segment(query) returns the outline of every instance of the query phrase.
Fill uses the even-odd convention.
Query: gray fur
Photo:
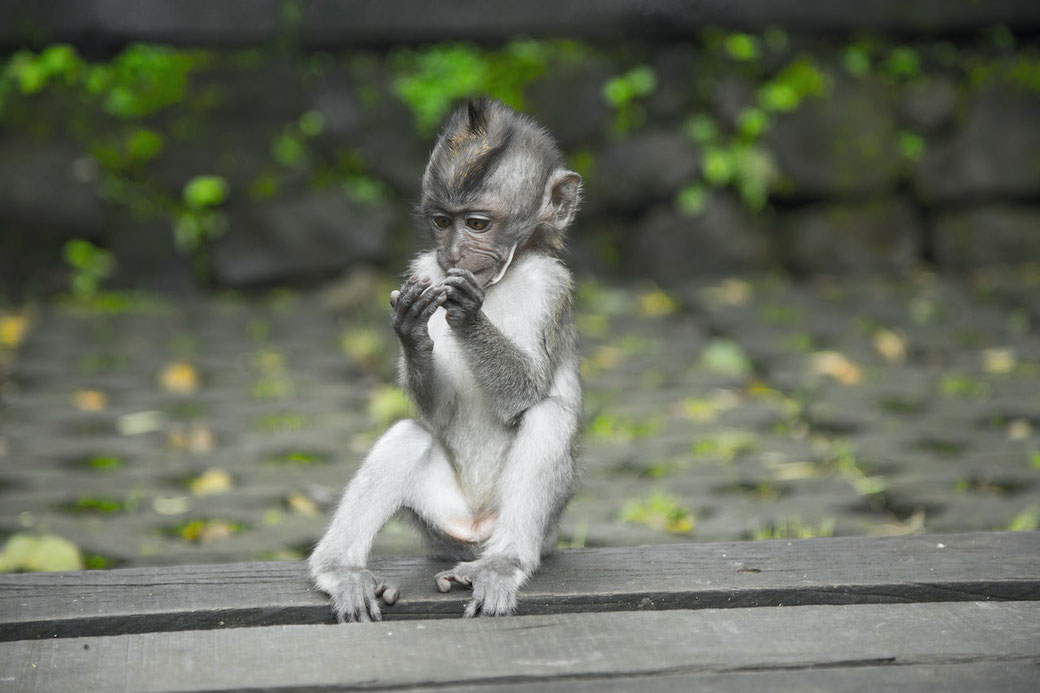
[[[450,117],[435,146],[424,176],[420,210],[438,245],[434,251],[420,254],[412,264],[411,276],[391,298],[393,327],[401,343],[399,378],[418,407],[418,420],[399,422],[377,441],[346,489],[331,524],[309,560],[316,586],[330,595],[339,620],[379,620],[379,595],[386,604],[397,598],[397,588],[382,583],[364,567],[375,534],[390,515],[399,511],[415,522],[434,554],[463,562],[433,577],[440,590],[460,585],[474,590],[465,615],[500,615],[515,611],[518,590],[554,545],[558,521],[578,479],[575,458],[581,408],[578,343],[573,317],[571,275],[554,254],[579,202],[580,176],[564,169],[562,157],[549,135],[531,120],[494,101],[482,100],[461,108]]]

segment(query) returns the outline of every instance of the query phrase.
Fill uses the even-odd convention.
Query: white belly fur
[[[434,342],[434,366],[437,372],[437,385],[445,390],[438,397],[438,402],[454,401],[455,407],[445,407],[447,416],[438,420],[442,442],[456,471],[460,486],[475,512],[489,508],[494,499],[496,482],[515,435],[514,430],[493,414],[480,387],[465,360],[461,344],[446,322],[446,312],[442,307],[431,318],[429,324],[430,335]]]
[[[461,343],[446,320],[446,311],[442,308],[437,310],[428,323],[429,334],[434,342],[434,366],[436,373],[436,410],[433,423],[456,471],[460,486],[475,513],[493,509],[497,481],[517,432],[493,413],[483,392],[466,362]],[[549,310],[548,287],[561,282],[560,272],[566,273],[555,261],[531,255],[514,262],[502,280],[487,291],[482,309],[486,316],[513,344],[535,357],[541,348],[538,324]],[[575,361],[561,366],[550,394],[563,397],[580,411],[580,388]],[[443,272],[437,264],[434,252],[419,255],[411,270],[413,274],[430,277],[434,286],[443,279]]]

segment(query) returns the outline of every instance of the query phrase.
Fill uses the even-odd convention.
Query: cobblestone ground
[[[778,537],[1038,528],[1040,509],[1040,271],[986,273],[960,283],[925,274],[912,281],[836,281],[795,284],[772,277],[733,279],[668,295],[651,287],[581,284],[579,299],[586,385],[585,483],[564,517],[561,543],[571,547]],[[384,306],[390,283],[360,273],[321,293],[274,292],[259,299],[224,296],[189,303],[123,295],[102,297],[90,307],[54,305],[5,312],[0,320],[0,540],[60,536],[78,546],[90,567],[303,557],[320,534],[335,497],[376,435],[407,410],[407,401],[391,386],[396,349]],[[376,554],[415,553],[422,549],[404,525],[392,521],[377,540]],[[10,542],[0,564],[7,569],[32,568],[33,562]]]

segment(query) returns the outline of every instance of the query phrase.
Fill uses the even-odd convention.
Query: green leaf
[[[706,370],[717,373],[743,377],[749,375],[752,370],[751,361],[743,347],[731,340],[721,338],[717,338],[709,341],[701,353],[701,364]]]
[[[912,162],[916,162],[920,160],[924,153],[926,144],[922,136],[912,132],[904,131],[899,134],[899,148],[904,158]]]
[[[916,52],[912,49],[905,47],[896,47],[892,51],[885,65],[886,69],[893,77],[911,78],[917,76],[920,72],[920,61]]]
[[[126,141],[127,156],[131,161],[144,163],[152,159],[160,153],[164,145],[164,139],[162,135],[150,129],[140,128],[133,131],[128,137]]]
[[[730,35],[726,39],[724,45],[727,52],[732,58],[738,61],[745,62],[754,60],[759,57],[761,52],[758,39],[748,34],[740,33]]]
[[[188,181],[183,190],[183,198],[186,205],[191,209],[198,210],[216,206],[224,202],[228,194],[229,187],[225,179],[219,176],[211,175],[204,175],[195,177]]]
[[[300,165],[304,160],[306,156],[306,148],[300,137],[296,133],[290,132],[284,132],[274,138],[271,144],[271,153],[274,159],[280,164],[286,167],[294,167]]]
[[[79,570],[84,568],[83,557],[78,547],[67,539],[51,534],[35,535],[16,533],[6,541],[0,553],[0,572],[13,572],[18,571],[41,572]]]
[[[57,44],[48,47],[40,53],[38,60],[41,67],[49,76],[54,77],[64,75],[68,78],[78,69],[80,62],[75,49],[67,44]]]
[[[656,74],[651,67],[643,65],[634,68],[627,73],[627,78],[631,86],[633,94],[638,97],[644,97],[650,95],[656,88],[657,83]]]
[[[732,179],[734,172],[734,164],[730,151],[717,147],[707,147],[702,155],[701,163],[705,180],[710,184],[717,187],[725,186]]]
[[[719,130],[714,120],[709,115],[703,114],[696,114],[687,119],[683,126],[685,132],[695,143],[702,144],[716,140],[719,135]]]
[[[703,210],[706,203],[707,195],[707,190],[703,185],[697,184],[693,184],[685,187],[679,191],[676,200],[676,204],[679,212],[683,217],[692,218],[698,216]]]
[[[696,519],[693,513],[687,508],[675,497],[661,492],[656,492],[644,499],[629,501],[622,509],[620,515],[621,520],[628,523],[644,525],[656,530],[672,533],[687,534],[693,531],[696,526]]]
[[[300,116],[299,121],[299,127],[301,132],[305,135],[310,137],[318,135],[324,131],[326,120],[324,114],[318,110],[309,110]]]
[[[796,90],[789,85],[781,84],[767,84],[760,90],[758,100],[761,107],[767,111],[784,112],[789,112],[795,110],[802,101]]]
[[[762,109],[756,108],[746,108],[740,112],[737,118],[737,124],[740,135],[746,139],[751,140],[757,139],[767,128],[769,124],[769,116]]]
[[[858,43],[847,46],[842,59],[843,65],[847,72],[857,77],[863,77],[870,73],[871,67],[871,59],[869,53],[864,45]]]

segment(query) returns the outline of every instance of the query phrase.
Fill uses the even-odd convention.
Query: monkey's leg
[[[375,443],[358,471],[347,485],[330,525],[309,559],[310,572],[318,588],[330,595],[337,618],[341,621],[365,621],[382,619],[377,596],[386,604],[394,604],[398,595],[397,588],[383,583],[365,567],[376,534],[391,516],[403,506],[410,507],[432,525],[449,533],[456,527],[461,532],[473,525],[472,513],[456,483],[449,464],[442,450],[426,429],[414,421],[408,420],[396,423]]]
[[[473,596],[465,611],[467,617],[478,615],[504,615],[515,611],[518,590],[539,566],[546,537],[554,531],[557,520],[572,493],[575,474],[572,446],[577,427],[577,415],[558,400],[550,398],[532,407],[526,412],[500,478],[498,514],[491,536],[485,545],[481,557],[474,561],[462,563],[435,576],[438,588],[446,593],[454,583],[473,587]]]

